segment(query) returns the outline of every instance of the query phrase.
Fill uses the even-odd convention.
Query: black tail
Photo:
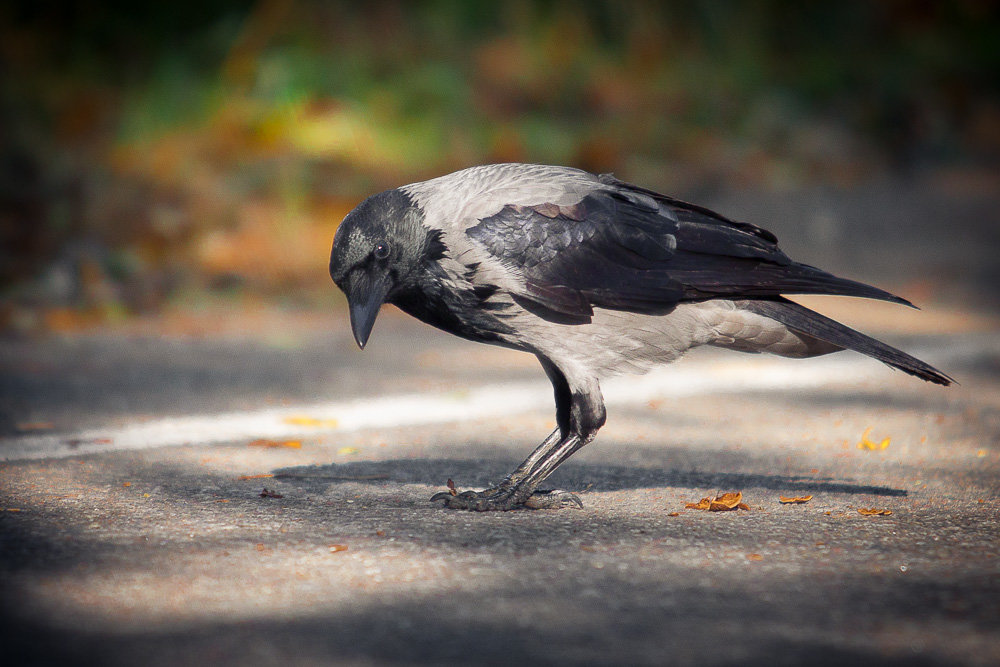
[[[955,383],[953,379],[926,363],[901,351],[782,297],[771,300],[749,300],[742,302],[743,307],[758,314],[778,321],[793,330],[827,342],[842,348],[856,351],[879,360],[886,364],[927,381],[946,386]]]

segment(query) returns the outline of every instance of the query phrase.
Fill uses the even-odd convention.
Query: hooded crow
[[[433,496],[449,507],[484,511],[581,504],[577,496],[561,491],[538,491],[539,484],[576,451],[592,440],[606,418],[599,380],[618,373],[640,373],[677,359],[688,349],[702,345],[804,358],[850,348],[927,381],[949,386],[953,380],[926,363],[784,298],[789,294],[828,294],[872,298],[913,306],[908,301],[877,288],[836,276],[787,258],[770,231],[617,179],[566,167],[520,164],[500,164],[475,167],[372,195],[346,216],[336,233],[330,259],[330,275],[347,296],[353,333],[358,345],[364,349],[382,303],[390,303],[424,322],[464,338],[529,352],[537,357],[554,388],[557,427],[522,464],[493,488]]]

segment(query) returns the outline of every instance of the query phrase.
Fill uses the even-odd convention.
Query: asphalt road
[[[532,357],[455,340],[390,312],[380,320],[368,350],[357,353],[341,316],[284,317],[246,328],[210,317],[211,325],[106,331],[50,339],[1,342],[0,535],[0,647],[6,664],[511,664],[826,664],[989,665],[1000,661],[1000,327],[987,316],[931,308],[923,312],[837,301],[825,309],[934,362],[962,383],[949,389],[931,386],[853,354],[797,362],[725,352],[697,353],[652,378],[609,386],[609,422],[598,438],[553,475],[553,485],[580,492],[585,509],[479,514],[445,510],[426,500],[451,478],[460,488],[484,486],[515,466],[553,425],[549,390]],[[740,491],[751,510],[715,513],[685,509],[685,504],[724,491]],[[780,505],[780,496],[813,496],[805,505]],[[869,440],[886,448],[858,449],[867,429]],[[863,517],[864,507],[892,513]]]

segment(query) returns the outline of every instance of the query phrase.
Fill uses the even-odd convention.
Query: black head
[[[423,225],[423,213],[404,192],[394,189],[369,197],[347,215],[337,230],[332,248],[329,268],[331,277],[348,298],[353,333],[359,347],[364,348],[382,304],[391,300],[395,293],[414,284],[425,258],[429,232]]]

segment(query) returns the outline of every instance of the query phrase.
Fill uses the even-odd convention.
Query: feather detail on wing
[[[669,312],[678,302],[725,298],[771,297],[783,294],[837,294],[880,299],[910,305],[907,301],[871,286],[840,278],[821,270],[791,261],[778,247],[774,234],[753,225],[731,221],[709,210],[601,176],[606,189],[595,189],[573,205],[505,205],[498,213],[481,219],[465,233],[523,279],[523,292],[516,295],[557,313],[582,318],[592,316],[594,307],[653,314]]]

